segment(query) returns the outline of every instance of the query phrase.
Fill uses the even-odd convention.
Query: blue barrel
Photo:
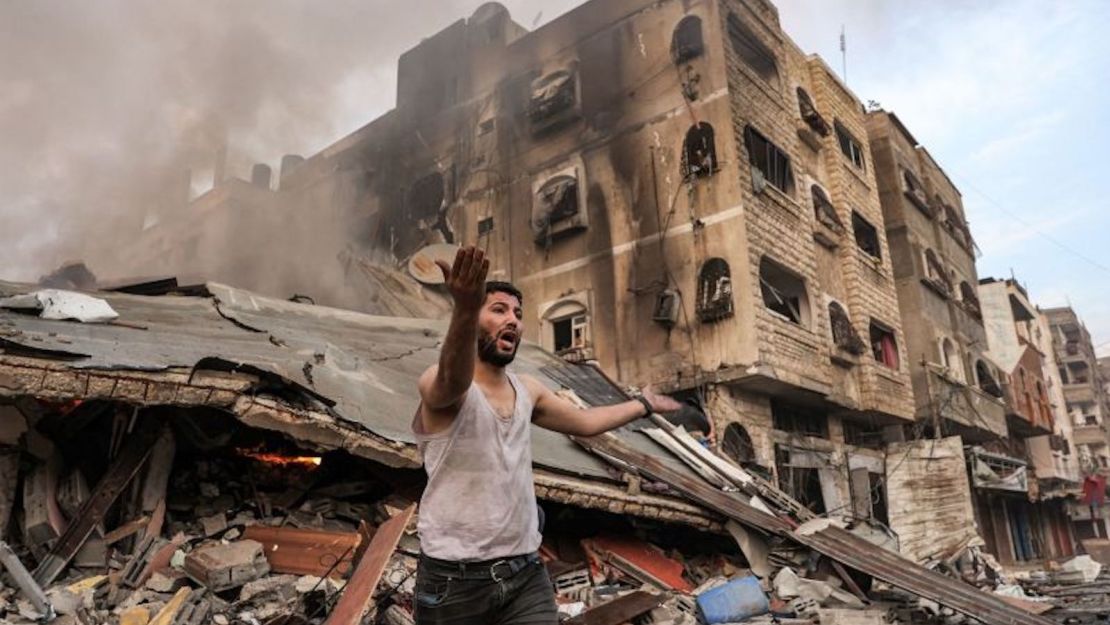
[[[743,621],[748,618],[770,612],[770,605],[757,577],[749,576],[732,580],[725,584],[702,593],[695,600],[706,625]]]

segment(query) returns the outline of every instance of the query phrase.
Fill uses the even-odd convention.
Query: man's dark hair
[[[485,292],[487,298],[489,294],[498,292],[508,294],[517,298],[519,302],[523,305],[523,295],[521,291],[511,283],[503,281],[486,281]]]

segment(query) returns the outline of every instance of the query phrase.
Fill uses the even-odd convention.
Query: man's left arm
[[[533,422],[543,428],[569,435],[588,437],[603,433],[640,418],[647,416],[645,404],[636,399],[613,405],[581,409],[568,400],[558,396],[548,388],[534,379],[526,377],[527,385],[534,398]],[[644,389],[642,395],[645,401],[650,405],[653,412],[662,413],[672,412],[680,408],[681,404],[668,396],[654,393],[649,387]]]

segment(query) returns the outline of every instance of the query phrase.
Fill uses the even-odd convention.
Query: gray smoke
[[[227,174],[248,179],[251,163],[268,162],[276,170],[283,153],[312,154],[394,106],[396,61],[400,53],[454,21],[469,16],[479,3],[472,0],[330,0],[314,4],[300,0],[159,0],[105,0],[83,3],[60,0],[16,0],[0,3],[0,233],[0,279],[33,280],[69,259],[87,259],[95,273],[116,277],[143,274],[142,266],[118,266],[113,251],[141,227],[143,217],[183,193],[185,170],[209,177],[217,150],[228,144]],[[504,2],[519,22],[530,22],[540,9],[555,17],[580,1],[517,0]]]

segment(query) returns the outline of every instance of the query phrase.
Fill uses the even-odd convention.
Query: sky
[[[61,0],[10,0],[0,3],[0,265],[0,279],[33,280],[67,259],[80,258],[82,246],[104,237],[119,237],[106,218],[159,203],[188,167],[202,177],[218,144],[230,143],[229,171],[245,179],[253,162],[276,164],[283,153],[313,154],[394,106],[397,56],[423,38],[472,13],[480,2],[464,0],[239,0],[233,4],[216,0],[103,0],[91,4]],[[1099,0],[781,0],[777,3],[785,30],[805,51],[819,53],[838,72],[843,67],[839,41],[842,26],[847,38],[847,84],[865,102],[873,100],[897,114],[961,189],[969,222],[980,249],[979,276],[1017,277],[1041,307],[1072,304],[1086,323],[1100,354],[1110,355],[1110,209],[1100,183],[1110,134],[1104,112],[1110,112],[1110,40],[1099,29],[1110,22],[1110,2]],[[540,26],[580,3],[576,0],[502,0],[516,21],[529,28]]]

